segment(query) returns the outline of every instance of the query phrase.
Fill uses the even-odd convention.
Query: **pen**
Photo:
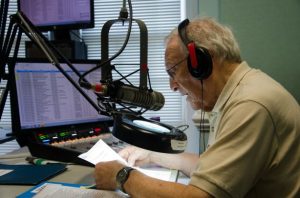
[[[29,156],[25,158],[26,161],[32,164],[37,165],[45,165],[50,163],[52,163],[43,159],[33,157]]]

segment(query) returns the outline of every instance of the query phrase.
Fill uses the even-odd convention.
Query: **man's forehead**
[[[182,56],[184,55],[181,49],[179,44],[177,43],[173,43],[168,45],[165,51],[165,60],[168,61],[175,61],[181,59]]]

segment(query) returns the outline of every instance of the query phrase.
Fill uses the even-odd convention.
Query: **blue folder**
[[[2,170],[2,173],[5,173],[0,176],[0,185],[36,185],[43,181],[44,181],[66,170],[66,164],[58,163],[49,163],[51,164],[41,165],[12,165],[0,164],[0,170]]]

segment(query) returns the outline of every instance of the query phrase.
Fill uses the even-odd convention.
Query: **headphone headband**
[[[186,27],[189,23],[189,19],[187,19],[183,20],[178,26],[178,29],[179,35],[181,39],[185,45],[185,46],[189,46],[188,45],[191,41],[187,38]]]

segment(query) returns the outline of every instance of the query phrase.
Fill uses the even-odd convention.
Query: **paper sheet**
[[[99,162],[104,162],[108,161],[117,160],[125,164],[126,165],[128,165],[126,161],[117,153],[102,140],[100,139],[90,150],[78,156],[81,158],[93,164],[97,164]],[[152,168],[143,169],[145,168],[133,167],[135,168],[147,175],[155,178],[167,181],[169,181],[169,180],[171,176],[171,170],[159,168]]]
[[[35,196],[32,197],[37,198],[53,198],[51,197],[60,198],[75,198],[73,197],[80,198],[99,198],[103,197],[108,198],[124,198],[128,196],[122,195],[122,194],[112,191],[99,190],[87,189],[79,188],[67,186],[65,186],[58,184],[49,184],[49,183],[43,187]]]
[[[99,162],[104,162],[108,161],[117,160],[127,165],[127,162],[117,153],[110,147],[101,139],[88,151],[78,156],[78,157],[87,161],[95,165]]]
[[[9,173],[13,171],[14,170],[4,169],[0,169],[0,176],[2,176]]]

